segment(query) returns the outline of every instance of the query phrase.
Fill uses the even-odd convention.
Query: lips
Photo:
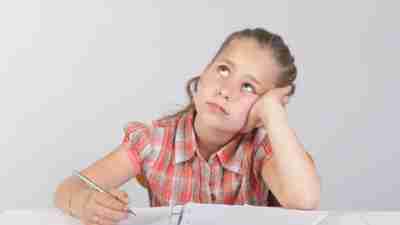
[[[223,107],[216,103],[210,102],[206,102],[206,104],[212,107],[216,107],[217,108],[226,115],[229,115],[225,109]]]

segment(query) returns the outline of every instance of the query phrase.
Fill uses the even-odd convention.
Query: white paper
[[[365,224],[370,225],[399,225],[400,223],[400,211],[385,211],[387,212],[380,211],[382,212],[375,211],[377,212],[368,212],[361,214],[361,217],[364,222],[365,220]]]
[[[260,225],[264,225],[268,224],[275,225],[316,225],[329,215],[327,211],[314,211],[292,210],[274,207],[266,207],[230,205],[203,204],[191,203],[185,205],[182,224],[189,225],[201,225],[205,224],[210,225],[241,225],[245,224]]]
[[[139,208],[131,207],[132,211],[134,211],[136,215],[137,216],[129,215],[128,219],[121,221],[120,225],[156,225],[160,224],[164,225],[168,225],[169,214],[170,212],[170,207],[153,207]]]
[[[365,224],[358,213],[352,212],[349,212],[345,213],[331,213],[329,216],[319,223],[316,225],[368,225],[370,224]]]
[[[208,204],[189,203],[184,206],[184,212],[181,225],[201,225],[205,224],[210,225],[240,225],[244,224],[259,225],[352,225],[400,225],[400,211],[368,211],[364,212],[350,211],[337,212],[333,211],[317,211],[291,210],[282,208],[272,207],[239,206]],[[54,208],[49,208],[45,209],[9,210],[0,213],[0,225],[81,225],[81,222],[77,219],[65,214],[61,210]],[[132,207],[132,210],[137,213],[137,216],[130,216],[127,220],[121,221],[120,225],[169,225],[170,207],[136,208]]]

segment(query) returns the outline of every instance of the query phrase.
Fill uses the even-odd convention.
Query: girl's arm
[[[273,154],[271,158],[265,160],[263,165],[262,174],[264,180],[269,186],[271,190],[283,207],[287,208],[304,209],[315,209],[319,207],[320,197],[320,179],[317,173],[315,165],[310,155],[306,152],[296,136],[294,131],[289,126],[286,119],[279,119],[279,117],[272,118],[270,117],[266,126],[268,137],[273,150]]]
[[[274,195],[283,207],[287,208],[308,209],[314,209],[319,206],[320,198],[320,179],[317,173],[316,168],[310,156],[305,150],[296,136],[294,131],[289,127],[286,108],[288,101],[288,95],[292,87],[290,85],[285,87],[271,89],[259,98],[252,108],[248,125],[249,127],[253,127],[259,123],[265,128],[269,140],[269,144],[272,149],[272,156],[265,158],[261,172],[264,180]]]
[[[125,183],[137,173],[134,169],[127,154],[127,145],[121,145],[103,158],[97,161],[81,172],[84,175],[92,179],[96,183],[107,190],[119,187]],[[71,176],[67,178],[57,187],[54,198],[54,205],[67,213],[79,217],[81,216],[83,206],[89,197],[91,191],[87,185],[74,176]]]

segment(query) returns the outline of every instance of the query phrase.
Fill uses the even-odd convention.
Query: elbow
[[[320,205],[320,194],[318,193],[314,194],[308,193],[310,194],[303,194],[300,196],[292,196],[284,199],[287,201],[282,201],[282,206],[285,208],[289,209],[308,210],[315,210],[319,209]]]
[[[285,198],[282,199],[284,199],[285,207],[292,209],[307,210],[315,210],[319,209],[320,205],[321,193],[321,188],[319,180],[317,181],[319,182],[315,182],[315,185],[310,185],[302,187],[296,190],[290,189],[292,190],[286,190],[288,191],[284,194]]]
[[[289,209],[306,210],[317,210],[319,207],[320,201],[318,200],[314,200],[310,201],[301,201],[295,202],[295,201],[284,203],[282,203],[282,206],[285,208]]]
[[[305,210],[316,210],[318,209],[320,204],[320,200],[318,199],[314,199],[312,200],[304,201],[296,207],[298,208],[296,209]]]

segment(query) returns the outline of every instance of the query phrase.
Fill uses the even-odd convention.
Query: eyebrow
[[[255,83],[260,86],[262,86],[261,82],[256,79],[253,75],[249,74],[243,74]],[[220,60],[223,61],[230,65],[231,66],[235,69],[236,66],[234,62],[228,59],[224,59]]]

